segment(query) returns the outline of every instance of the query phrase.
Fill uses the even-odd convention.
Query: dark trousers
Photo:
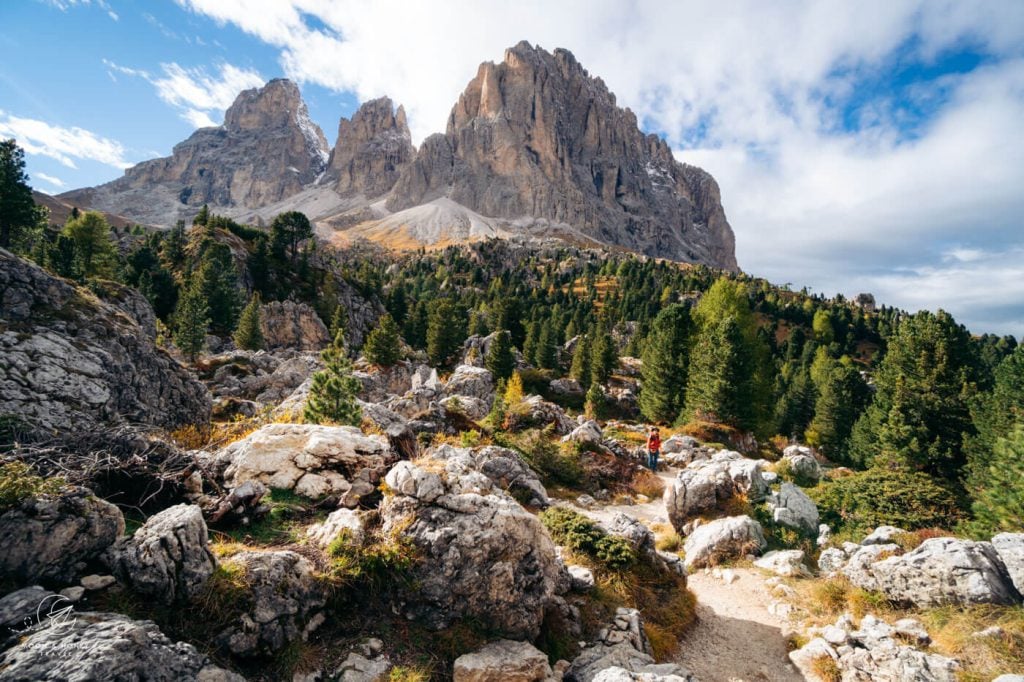
[[[648,466],[652,471],[656,472],[658,467],[659,451],[654,450],[648,451],[647,458],[648,462]]]

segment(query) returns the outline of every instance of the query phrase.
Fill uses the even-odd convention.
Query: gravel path
[[[768,611],[767,606],[773,601],[764,583],[765,575],[756,569],[738,568],[732,570],[736,579],[729,584],[710,573],[698,571],[688,577],[688,585],[697,597],[697,621],[684,638],[675,661],[685,666],[702,682],[802,682],[804,678],[787,659],[788,650],[783,621]],[[659,499],[641,505],[610,505],[581,510],[593,519],[605,521],[620,511],[651,525],[655,523],[667,523],[667,515],[663,502]],[[659,476],[668,486],[675,477],[676,470],[659,472]]]

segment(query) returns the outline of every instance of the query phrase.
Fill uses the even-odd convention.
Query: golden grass
[[[664,484],[661,478],[652,472],[646,469],[641,469],[634,474],[630,487],[635,493],[645,495],[651,499],[657,499],[661,497],[664,492]]]
[[[811,671],[823,682],[841,682],[842,678],[842,672],[837,662],[830,656],[824,655],[811,660]]]

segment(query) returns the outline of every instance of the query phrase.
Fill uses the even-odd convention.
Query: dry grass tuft
[[[635,493],[645,495],[649,498],[654,499],[660,498],[664,492],[664,484],[660,477],[649,470],[645,469],[640,469],[635,474],[630,486]]]
[[[813,673],[824,682],[841,682],[842,678],[842,672],[836,660],[827,654],[811,660],[811,668]]]

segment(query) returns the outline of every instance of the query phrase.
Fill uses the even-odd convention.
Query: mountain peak
[[[329,158],[323,182],[334,181],[335,190],[342,196],[360,194],[368,198],[379,197],[389,192],[399,176],[401,169],[411,161],[415,153],[406,119],[404,108],[400,106],[396,110],[391,99],[385,96],[363,103],[350,119],[342,118],[339,123],[337,142]]]

